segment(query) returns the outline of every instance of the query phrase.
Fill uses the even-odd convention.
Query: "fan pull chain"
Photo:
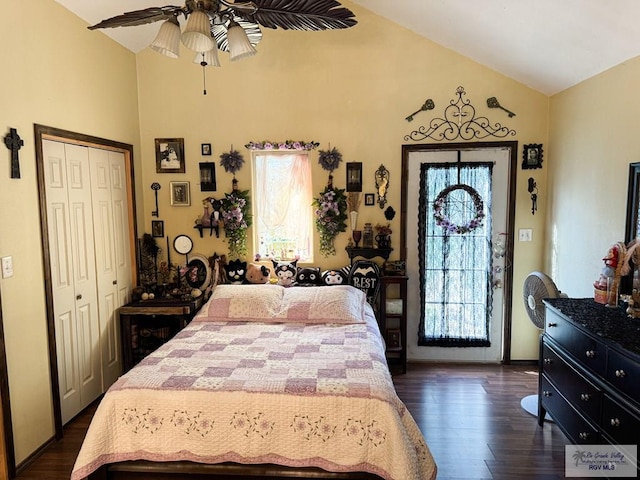
[[[206,84],[206,68],[207,64],[204,60],[204,52],[203,55],[203,61],[200,63],[202,67],[203,75],[203,95],[207,95]]]

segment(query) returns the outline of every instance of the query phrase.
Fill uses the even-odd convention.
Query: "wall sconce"
[[[382,210],[387,201],[386,197],[389,185],[389,172],[382,163],[375,173],[375,179],[376,187],[378,194],[378,204]]]
[[[538,193],[537,185],[535,181],[531,176],[528,180],[528,192],[529,192],[531,196],[532,206],[532,215],[534,215],[537,210],[537,191]]]

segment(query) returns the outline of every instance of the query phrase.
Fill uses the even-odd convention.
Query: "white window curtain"
[[[313,261],[313,254],[312,181],[308,153],[273,152],[254,152],[254,212],[255,240],[254,251],[264,257],[282,260],[298,257],[303,261]]]

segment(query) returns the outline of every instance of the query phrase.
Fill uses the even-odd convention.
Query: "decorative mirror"
[[[193,247],[193,242],[191,238],[186,235],[182,234],[177,236],[174,240],[174,249],[179,253],[184,255],[188,255],[192,251]]]
[[[381,209],[382,209],[387,202],[386,195],[388,190],[389,182],[389,172],[382,163],[379,168],[376,170],[375,175],[376,186],[378,197],[378,203]]]
[[[625,242],[627,243],[640,236],[640,228],[639,224],[640,218],[640,163],[631,163],[629,167],[628,197],[627,204],[626,226],[625,235]]]

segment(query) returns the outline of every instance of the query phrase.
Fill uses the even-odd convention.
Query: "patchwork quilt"
[[[362,293],[351,287],[344,287],[349,297],[356,296],[355,305],[362,305],[362,317],[345,322],[318,323],[313,309],[285,298],[292,289],[280,292],[282,309],[297,309],[287,315],[273,302],[269,303],[271,319],[222,321],[211,315],[210,304],[181,332],[117,381],[106,394],[96,412],[73,470],[71,480],[81,480],[104,464],[128,460],[173,461],[183,460],[204,463],[234,462],[248,464],[271,463],[294,467],[313,466],[336,472],[370,472],[386,479],[411,480],[435,479],[436,466],[422,435],[410,414],[397,396],[385,361],[383,344],[373,312]],[[331,290],[338,287],[299,288],[303,290]],[[222,288],[211,300],[225,298]]]

